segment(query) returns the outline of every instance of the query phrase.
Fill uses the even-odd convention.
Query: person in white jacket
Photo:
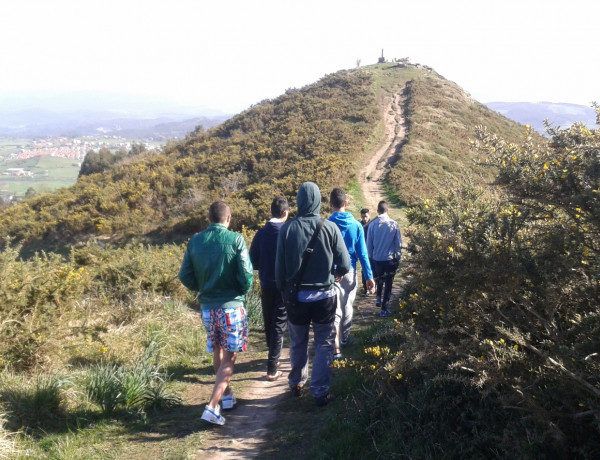
[[[391,314],[389,310],[389,304],[394,276],[400,262],[402,240],[398,224],[387,215],[389,207],[386,201],[379,201],[377,209],[378,217],[369,223],[369,229],[367,235],[367,248],[372,268],[376,283],[376,298],[375,305],[381,308],[380,316],[388,316]]]

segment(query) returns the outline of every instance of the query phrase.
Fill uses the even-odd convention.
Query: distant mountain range
[[[554,126],[559,126],[563,128],[569,127],[576,122],[583,121],[588,127],[596,127],[596,115],[593,108],[580,105],[564,103],[540,102],[536,103],[528,102],[490,102],[485,104],[489,108],[513,120],[523,124],[528,124],[541,134],[546,134],[546,130],[543,122],[546,118]]]
[[[182,138],[200,125],[207,129],[223,122],[232,116],[211,108],[183,106],[166,100],[139,96],[85,91],[86,92],[56,93],[25,92],[13,94],[0,94],[0,136],[29,138],[62,136],[69,137],[104,134],[111,134],[130,139],[144,139],[161,140]],[[517,122],[530,125],[541,134],[545,134],[544,120],[548,119],[554,126],[567,127],[578,121],[583,121],[589,126],[595,126],[595,111],[590,107],[575,104],[543,102],[488,102],[486,106]]]
[[[140,139],[165,140],[171,138],[181,138],[201,124],[206,129],[219,124],[231,116],[210,108],[182,106],[168,101],[138,96],[90,92],[58,93],[30,93],[0,94],[0,136],[29,138],[62,136],[69,137],[104,134],[111,134],[130,139]]]

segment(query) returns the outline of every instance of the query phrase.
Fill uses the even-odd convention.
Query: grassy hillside
[[[122,458],[129,438],[141,458],[150,458],[136,435],[149,427],[160,429],[165,422],[160,412],[179,403],[178,395],[194,392],[195,403],[184,408],[193,431],[184,437],[178,459],[198,450],[203,433],[193,428],[199,417],[198,389],[212,372],[198,318],[189,307],[194,302],[176,278],[186,238],[206,226],[207,208],[214,199],[226,199],[233,207],[233,228],[248,237],[266,219],[273,194],[285,194],[293,204],[298,186],[305,180],[316,181],[325,196],[333,186],[356,188],[356,174],[362,161],[379,145],[384,131],[381,112],[389,95],[405,90],[408,139],[391,172],[389,190],[409,204],[419,197],[435,198],[438,189],[461,180],[475,161],[481,164],[495,157],[489,149],[472,150],[468,139],[475,136],[475,125],[486,124],[507,140],[519,140],[524,129],[468,99],[460,89],[429,69],[385,64],[334,73],[314,84],[262,102],[209,131],[191,132],[184,141],[168,146],[163,154],[147,154],[127,159],[102,173],[81,177],[74,186],[33,198],[0,213],[0,237],[12,239],[0,253],[0,447],[13,442],[22,453],[40,458]],[[434,410],[448,408],[448,418],[459,412],[450,404],[465,391],[454,379],[447,398],[436,404],[449,364],[463,359],[470,370],[480,361],[458,345],[473,346],[459,331],[471,314],[477,326],[486,319],[466,308],[476,301],[468,274],[469,263],[453,259],[459,251],[458,236],[471,234],[466,226],[458,232],[453,227],[455,214],[488,224],[470,205],[452,214],[454,202],[441,200],[434,216],[416,208],[409,214],[415,227],[414,256],[422,268],[410,266],[414,281],[400,321],[373,327],[373,334],[367,340],[375,361],[356,365],[358,376],[349,377],[365,391],[347,402],[345,418],[348,445],[362,458],[375,456],[370,443],[364,443],[364,433],[376,425],[373,416],[391,428],[377,433],[390,457],[397,451],[396,441],[425,445],[422,439],[435,434],[439,414]],[[440,305],[448,311],[454,302],[464,302],[442,334],[433,337]],[[253,327],[261,327],[257,284],[246,302]],[[486,240],[485,228],[467,242],[476,249]],[[476,404],[481,394],[468,386],[469,404]],[[425,401],[432,410],[428,413],[410,414]],[[491,264],[477,260],[478,276]],[[491,182],[492,175],[481,174],[480,183]],[[414,453],[440,453],[416,447]],[[476,413],[483,418],[495,413],[483,410]],[[442,240],[441,234],[450,231],[456,232]],[[492,256],[496,246],[482,255]],[[456,293],[452,282],[462,286]],[[253,338],[263,334],[255,328]],[[459,426],[454,418],[447,425]],[[480,200],[483,209],[489,201]]]
[[[0,214],[0,237],[10,236],[28,248],[57,248],[95,236],[123,242],[135,237],[153,241],[187,237],[205,226],[207,207],[214,199],[225,199],[231,202],[234,214],[234,229],[254,228],[267,217],[269,201],[274,194],[283,194],[293,201],[298,185],[307,179],[316,182],[325,192],[335,186],[345,187],[354,179],[358,165],[381,135],[381,101],[391,93],[406,86],[410,129],[408,143],[391,176],[392,185],[402,184],[400,196],[405,202],[432,193],[434,185],[449,175],[455,178],[474,157],[469,150],[468,139],[473,126],[484,122],[510,139],[518,130],[517,125],[465,97],[460,89],[433,72],[412,66],[403,68],[386,64],[335,73],[305,88],[290,90],[276,99],[263,101],[211,130],[190,133],[185,140],[167,147],[164,154],[151,154],[124,162],[103,173],[80,178],[74,186],[39,196],[5,210]]]
[[[488,183],[493,179],[493,171],[474,168],[482,159],[479,153],[472,149],[469,142],[474,136],[474,127],[481,125],[486,126],[493,132],[507,139],[515,141],[524,137],[524,127],[492,111],[482,104],[470,98],[468,94],[457,85],[431,72],[425,72],[409,82],[406,92],[407,100],[405,112],[407,121],[407,141],[402,150],[399,160],[393,167],[389,177],[391,187],[396,191],[401,202],[414,204],[420,199],[430,198],[435,195],[448,184],[464,183],[466,180],[480,186]]]

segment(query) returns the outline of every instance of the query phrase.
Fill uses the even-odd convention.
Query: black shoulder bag
[[[286,283],[283,294],[283,300],[285,308],[288,309],[292,308],[296,306],[298,289],[307,265],[310,256],[314,250],[314,246],[324,222],[325,219],[321,218],[318,223],[313,235],[306,248],[301,258],[301,264],[299,269],[295,276],[291,280]]]

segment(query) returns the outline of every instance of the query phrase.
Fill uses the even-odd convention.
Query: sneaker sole
[[[266,378],[267,381],[275,381],[279,379],[282,375],[282,371],[278,371],[273,375],[267,375]]]
[[[201,420],[205,421],[205,422],[220,426],[225,425],[226,421],[225,417],[211,413],[205,417],[206,412],[205,414],[204,412],[202,416],[201,415]]]
[[[224,410],[228,410],[233,409],[237,402],[234,397],[234,399],[232,400],[222,400],[222,409]]]

